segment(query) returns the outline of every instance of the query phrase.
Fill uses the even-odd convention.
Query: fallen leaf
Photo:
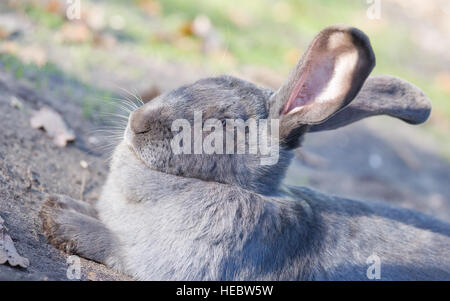
[[[99,280],[96,273],[94,272],[89,272],[88,276],[87,274],[87,279],[90,281],[97,281]]]
[[[216,53],[220,51],[225,51],[222,46],[223,42],[221,37],[219,33],[215,28],[212,23],[209,17],[205,15],[197,15],[193,20],[183,24],[179,29],[179,31],[182,36],[175,42],[179,43],[175,46],[185,49],[181,46],[184,46],[188,40],[183,37],[186,36],[194,36],[199,37],[202,43],[201,48],[203,53],[208,55]],[[190,47],[190,48],[194,49],[194,47]]]
[[[2,27],[0,27],[0,39],[6,39],[10,36],[10,32],[6,29]]]
[[[194,35],[198,37],[203,38],[207,37],[211,32],[213,30],[214,30],[211,20],[205,15],[198,15],[192,20],[190,20],[184,23],[180,26],[179,31],[182,35],[189,36]]]
[[[102,47],[107,49],[111,49],[117,44],[117,40],[116,39],[113,35],[105,33],[99,33],[94,35],[93,44],[97,47]]]
[[[45,107],[34,113],[30,121],[32,128],[40,129],[44,129],[49,137],[53,138],[53,142],[58,146],[63,147],[67,145],[67,142],[74,141],[75,139],[75,135],[72,130],[68,128],[68,127],[60,115],[60,114],[49,108]]]
[[[54,0],[50,0],[47,2],[46,9],[49,13],[57,14],[61,14],[62,10],[63,12],[63,8],[61,2],[62,1]]]
[[[26,258],[19,255],[10,236],[6,232],[6,227],[3,225],[4,221],[0,216],[0,264],[4,264],[7,263],[14,267],[19,266],[26,269],[29,265],[29,260]]]
[[[20,48],[18,44],[14,42],[8,41],[7,42],[3,42],[0,46],[0,53],[3,53],[7,54],[16,55],[18,54]]]
[[[6,41],[0,45],[0,53],[5,53],[13,55],[19,58],[22,62],[27,64],[32,63],[38,66],[44,66],[47,62],[47,55],[44,49],[38,46],[32,45],[27,46],[18,44],[14,42],[10,41]]]
[[[162,9],[161,5],[159,2],[152,0],[140,0],[138,3],[139,7],[146,13],[151,16],[157,16],[161,15]]]
[[[183,23],[179,28],[178,30],[181,35],[186,36],[192,36],[193,34],[192,25],[192,21],[188,21],[188,22]]]
[[[23,62],[27,64],[32,63],[38,66],[44,66],[47,62],[47,57],[46,53],[44,49],[38,46],[26,46],[21,48],[19,52],[19,56]]]
[[[62,42],[71,43],[83,43],[90,42],[92,38],[92,33],[90,29],[89,29],[87,25],[81,22],[71,22],[64,24],[59,32],[60,37]]]
[[[450,92],[450,73],[446,72],[442,72],[436,76],[435,81],[439,87],[443,90],[447,92]]]

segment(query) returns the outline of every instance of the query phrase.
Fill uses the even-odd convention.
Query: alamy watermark
[[[202,120],[202,112],[196,111],[194,114],[194,120],[193,129],[189,120],[183,119],[177,119],[172,123],[171,130],[176,133],[171,141],[172,152],[176,155],[183,154],[247,154],[260,155],[260,165],[273,165],[277,163],[279,158],[279,119],[257,119],[251,118],[245,121],[241,119],[227,119],[225,120],[213,119]]]
[[[67,279],[72,280],[80,280],[81,278],[81,261],[79,257],[75,255],[72,255],[67,258],[66,262],[68,266],[66,273]]]
[[[366,262],[369,266],[367,269],[366,274],[367,278],[371,280],[377,280],[381,279],[381,262],[380,257],[375,254],[372,254],[367,258]]]
[[[66,16],[68,19],[69,20],[80,20],[81,18],[81,0],[66,0],[66,6],[67,4],[66,12]]]
[[[371,20],[380,20],[381,18],[381,0],[366,0],[366,2],[369,6],[366,13],[367,17]]]

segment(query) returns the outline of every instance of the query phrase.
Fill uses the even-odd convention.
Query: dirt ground
[[[7,265],[0,265],[0,280],[67,280],[67,270],[66,255],[47,244],[40,230],[40,224],[38,213],[41,204],[48,193],[62,193],[79,199],[82,188],[83,177],[86,177],[85,195],[97,195],[107,172],[106,160],[91,154],[83,143],[83,130],[89,128],[90,124],[82,119],[79,104],[67,102],[56,106],[55,100],[43,95],[36,95],[31,88],[17,82],[7,74],[0,72],[0,213],[19,253],[30,260],[30,265],[27,269],[13,268]],[[50,141],[42,131],[32,129],[29,124],[29,119],[33,110],[36,110],[43,106],[54,107],[76,130],[79,140],[69,147],[61,149]],[[82,259],[82,279],[103,280],[119,280],[127,278],[112,271],[101,265]],[[10,104],[14,96],[24,105],[20,110]],[[83,170],[80,164],[81,159],[90,163],[88,171]]]

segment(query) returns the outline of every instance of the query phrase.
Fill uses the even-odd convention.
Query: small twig
[[[82,174],[82,180],[81,184],[80,199],[82,201],[84,201],[84,193],[86,185],[86,171],[83,171]]]
[[[84,201],[84,194],[86,186],[86,180],[88,172],[88,164],[86,161],[82,160],[81,162],[80,160],[80,165],[82,168],[83,169],[82,174],[81,187],[80,196],[80,200],[83,201]]]

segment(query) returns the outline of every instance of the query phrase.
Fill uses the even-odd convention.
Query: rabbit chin
[[[130,148],[135,152],[133,142],[135,134],[131,131],[129,124],[128,124],[125,130],[124,135],[124,143]]]
[[[135,140],[135,135],[131,130],[128,125],[124,133],[124,138],[123,140],[117,148],[118,149],[123,149],[123,146],[125,146],[125,150],[126,149],[141,163],[147,167],[150,168],[143,158],[139,155],[139,151],[138,150],[135,146],[136,141]]]

